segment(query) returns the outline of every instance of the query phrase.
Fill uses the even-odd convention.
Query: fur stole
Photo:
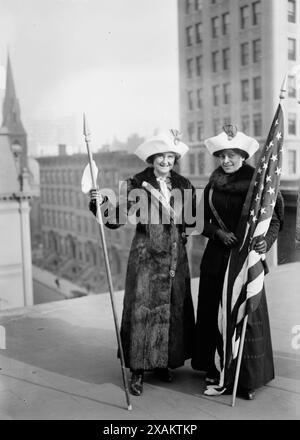
[[[243,164],[236,172],[232,173],[225,173],[220,165],[212,174],[209,180],[209,186],[221,192],[229,193],[234,194],[246,194],[249,188],[250,183],[254,172],[254,168],[247,164]]]

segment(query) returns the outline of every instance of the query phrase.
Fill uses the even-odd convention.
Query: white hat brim
[[[146,162],[149,157],[153,155],[162,153],[173,152],[177,154],[181,157],[186,154],[189,149],[187,145],[180,141],[174,139],[174,137],[168,136],[163,136],[159,135],[161,136],[156,136],[147,140],[143,143],[136,149],[135,154],[141,159]]]
[[[228,139],[227,133],[223,132],[218,135],[207,139],[204,142],[209,152],[209,153],[213,155],[219,151],[223,150],[232,149],[239,149],[246,152],[248,154],[248,158],[252,157],[259,148],[259,143],[252,137],[248,136],[241,132],[237,132],[237,133],[232,139]]]

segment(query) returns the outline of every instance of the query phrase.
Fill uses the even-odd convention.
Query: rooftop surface
[[[300,419],[300,262],[274,267],[265,279],[270,318],[276,373],[276,378],[266,386],[258,390],[254,401],[248,401],[237,398],[235,408],[231,407],[231,396],[208,397],[202,394],[205,387],[201,374],[191,369],[189,361],[181,368],[174,371],[175,381],[170,384],[163,383],[150,373],[145,376],[144,394],[140,397],[131,396],[133,411],[128,411],[122,384],[120,363],[116,356],[117,346],[109,294],[93,295],[75,299],[68,299],[0,313],[0,325],[4,327],[6,335],[6,349],[0,349],[0,420],[41,420],[93,420],[174,420],[269,419]],[[121,320],[123,292],[115,292],[118,316]],[[196,305],[198,279],[192,279],[193,298]]]

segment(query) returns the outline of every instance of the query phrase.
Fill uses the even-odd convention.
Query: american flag
[[[236,235],[241,238],[241,246],[233,249],[231,252],[224,280],[222,298],[219,309],[218,324],[219,333],[218,338],[218,345],[215,358],[216,365],[221,373],[219,387],[206,394],[217,394],[223,392],[233,379],[235,359],[237,358],[243,321],[244,317],[256,309],[259,304],[263,289],[264,277],[266,268],[265,257],[257,253],[254,249],[255,243],[264,238],[268,230],[272,217],[278,192],[282,167],[282,150],[284,130],[283,113],[279,103],[265,146],[262,151],[251,182],[243,208],[241,217]]]

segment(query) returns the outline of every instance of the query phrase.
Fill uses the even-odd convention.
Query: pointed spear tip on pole
[[[279,98],[281,99],[279,100],[285,99],[285,95],[287,90],[287,84],[288,72],[286,72],[284,79],[281,86]]]
[[[86,114],[84,112],[83,114],[83,132],[84,136],[88,136],[90,135],[90,131],[88,126],[86,118]]]

